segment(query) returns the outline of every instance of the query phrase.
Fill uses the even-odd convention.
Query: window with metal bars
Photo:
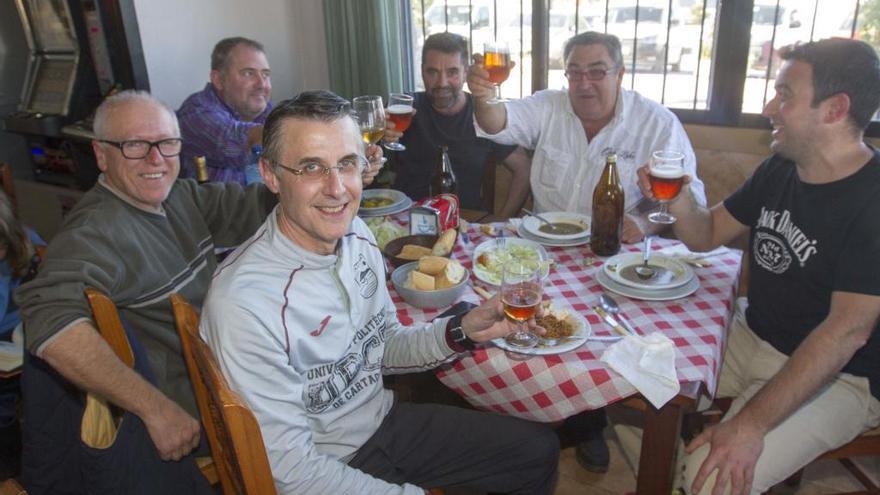
[[[502,85],[503,97],[522,97],[544,88],[564,88],[566,84],[562,56],[564,42],[576,33],[592,30],[614,34],[621,40],[626,74],[624,85],[671,108],[685,122],[751,127],[767,127],[767,121],[760,116],[761,109],[774,94],[773,83],[779,64],[779,49],[789,44],[833,37],[853,37],[880,47],[880,0],[739,0],[728,2],[713,0],[408,0],[411,16],[414,77],[416,88],[421,89],[420,65],[421,47],[426,37],[436,32],[449,31],[468,37],[472,53],[482,52],[484,43],[498,39],[508,42],[511,59],[518,65]],[[532,12],[542,10],[540,37],[547,36],[546,54],[533,53]],[[869,135],[880,135],[880,124],[874,122],[869,129]],[[533,46],[543,46],[538,38]]]

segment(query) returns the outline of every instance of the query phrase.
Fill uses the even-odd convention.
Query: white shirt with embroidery
[[[696,159],[687,135],[676,116],[663,106],[634,92],[621,88],[613,119],[589,142],[580,120],[575,114],[567,90],[544,90],[522,99],[505,103],[507,111],[507,125],[501,132],[491,135],[482,130],[475,120],[476,135],[504,144],[516,144],[535,151],[531,167],[530,181],[536,212],[569,211],[591,215],[593,191],[601,176],[607,154],[616,152],[619,175],[625,194],[625,208],[628,212],[643,199],[637,183],[637,169],[648,162],[654,150],[677,150],[685,154],[685,173],[692,177],[691,188],[699,204],[706,205],[704,186],[696,174]]]

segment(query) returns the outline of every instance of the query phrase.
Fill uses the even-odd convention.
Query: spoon
[[[611,314],[618,319],[628,332],[634,335],[641,335],[622,313],[618,304],[612,297],[602,292],[599,296],[600,304],[605,311]]]
[[[643,264],[635,267],[634,270],[639,278],[643,280],[647,280],[651,278],[655,275],[655,270],[647,264],[650,258],[651,240],[651,236],[646,236],[644,241]]]
[[[521,210],[527,214],[536,218],[550,227],[550,230],[556,230],[556,225],[543,217],[525,208],[521,208]]]

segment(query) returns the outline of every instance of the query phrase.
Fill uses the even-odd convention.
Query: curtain
[[[381,95],[386,100],[388,93],[402,91],[404,78],[402,60],[401,33],[406,27],[401,25],[400,0],[324,0],[324,17],[331,90],[347,99],[366,94]]]

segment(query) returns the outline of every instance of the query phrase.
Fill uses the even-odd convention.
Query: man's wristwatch
[[[447,330],[452,341],[461,346],[467,350],[475,349],[476,343],[467,336],[463,330],[461,323],[464,315],[459,314],[450,319],[447,325]]]

